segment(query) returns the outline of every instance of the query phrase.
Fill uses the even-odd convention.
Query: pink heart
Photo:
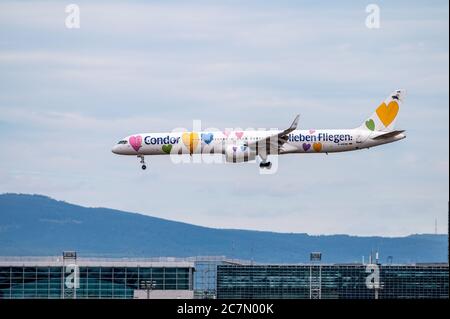
[[[244,134],[244,132],[235,132],[236,137],[239,139],[241,139]]]
[[[130,144],[136,152],[140,149],[142,142],[142,137],[139,135],[135,135],[137,136],[132,136],[129,138],[129,142]]]
[[[309,132],[311,134],[315,133],[316,130],[314,129],[310,129]]]
[[[227,137],[229,136],[230,132],[225,131],[221,132]]]

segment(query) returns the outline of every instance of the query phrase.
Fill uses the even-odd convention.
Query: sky
[[[75,1],[0,1],[0,193],[11,192],[41,194],[80,205],[112,208],[216,228],[233,228],[316,234],[339,234],[401,236],[416,233],[434,233],[436,219],[439,233],[446,233],[449,182],[449,1],[377,1],[380,11],[380,29],[368,28],[366,24],[368,1],[127,1]],[[261,175],[256,164],[173,164],[169,157],[147,157],[148,169],[142,172],[137,158],[112,155],[111,148],[121,137],[140,132],[165,132],[181,127],[192,128],[193,120],[201,120],[204,128],[287,128],[296,114],[300,114],[299,128],[353,128],[359,126],[392,91],[404,87],[409,92],[397,119],[397,127],[406,130],[407,138],[399,142],[356,152],[333,154],[288,155],[280,157],[278,171],[272,175]],[[66,28],[66,5],[76,3],[80,10],[80,28]]]

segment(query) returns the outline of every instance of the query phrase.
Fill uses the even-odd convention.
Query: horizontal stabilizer
[[[378,140],[383,139],[390,138],[394,137],[406,131],[404,130],[397,130],[389,132],[376,136],[371,139]]]

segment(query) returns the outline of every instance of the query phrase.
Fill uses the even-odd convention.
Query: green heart
[[[368,129],[372,131],[376,130],[375,129],[375,124],[373,120],[371,119],[367,121],[366,120],[365,124]]]
[[[172,145],[170,144],[166,145],[163,145],[162,147],[162,151],[167,154],[170,154],[172,147]]]

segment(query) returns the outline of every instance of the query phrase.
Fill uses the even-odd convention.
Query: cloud
[[[382,29],[370,31],[364,26],[366,2],[343,2],[338,5],[317,3],[284,1],[272,3],[226,1],[212,4],[208,2],[111,2],[81,1],[81,30],[69,30],[64,27],[65,4],[49,1],[36,6],[34,2],[7,2],[0,3],[0,142],[8,147],[0,155],[0,192],[42,193],[61,199],[86,205],[111,207],[215,227],[307,232],[395,235],[429,231],[435,217],[446,221],[448,194],[448,3],[444,1],[430,5],[420,2],[382,3]],[[409,94],[398,121],[399,127],[407,129],[408,138],[396,144],[359,152],[318,156],[287,155],[280,158],[279,172],[272,176],[259,176],[256,165],[173,165],[167,157],[151,157],[148,172],[141,172],[136,158],[115,156],[109,151],[116,140],[134,132],[169,131],[176,127],[190,128],[194,119],[202,120],[202,126],[215,128],[250,127],[285,128],[297,113],[301,113],[300,128],[333,128],[358,126],[392,90],[400,87],[408,88]]]

